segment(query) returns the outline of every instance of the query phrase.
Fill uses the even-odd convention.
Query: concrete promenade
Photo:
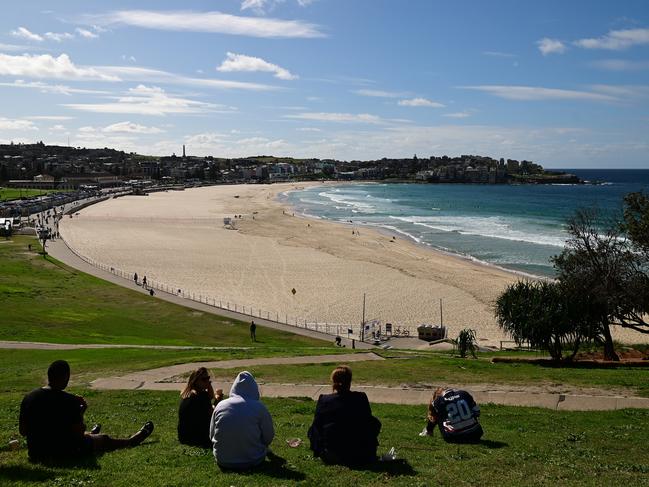
[[[219,308],[202,303],[173,294],[158,290],[151,299],[160,299],[199,311],[213,314],[249,323],[253,318],[257,326],[270,328],[317,339],[332,343],[334,338],[332,335],[312,330],[284,324],[269,320]],[[48,254],[69,266],[99,278],[136,291],[148,295],[149,291],[131,280],[125,279],[91,265],[72,252],[62,238],[48,241],[47,246]],[[371,344],[355,341],[353,347],[360,349],[376,348]],[[352,340],[342,337],[342,343],[348,348],[352,348]],[[260,329],[257,333],[264,333]]]
[[[186,383],[178,378],[199,367],[205,367],[209,369],[234,369],[232,376],[245,368],[257,365],[277,365],[319,363],[348,363],[371,360],[385,360],[372,352],[351,354],[293,357],[278,357],[219,361],[182,364],[132,373],[123,376],[97,379],[91,383],[92,388],[114,390],[137,390],[180,391]],[[649,398],[612,396],[565,394],[519,390],[507,390],[507,384],[495,385],[453,386],[469,391],[479,404],[492,403],[502,405],[537,407],[559,410],[585,411],[590,410],[612,410],[628,408],[649,408]],[[365,392],[371,402],[396,404],[427,405],[435,388],[390,387],[378,385],[354,385],[352,389]],[[260,393],[266,397],[308,397],[316,401],[320,394],[331,393],[331,386],[324,384],[303,384],[260,383]],[[213,387],[229,391],[233,382],[213,381]]]

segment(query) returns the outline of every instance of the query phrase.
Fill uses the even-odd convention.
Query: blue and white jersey
[[[468,392],[461,390],[448,389],[434,401],[433,406],[437,416],[437,421],[441,431],[444,436],[468,435],[481,428],[477,419],[480,414],[480,409],[472,397]]]

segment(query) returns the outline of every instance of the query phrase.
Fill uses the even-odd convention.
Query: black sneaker
[[[133,446],[141,444],[144,440],[150,436],[154,429],[154,425],[152,421],[147,421],[138,432],[131,437],[131,441]]]
[[[101,430],[101,424],[97,423],[89,430],[90,434],[99,434]]]

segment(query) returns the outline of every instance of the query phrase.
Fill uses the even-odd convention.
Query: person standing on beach
[[[255,342],[256,342],[256,325],[254,321],[254,319],[251,323],[250,328],[250,336],[252,341]]]

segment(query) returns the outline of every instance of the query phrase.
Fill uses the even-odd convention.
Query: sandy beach
[[[361,322],[363,293],[366,297],[366,318],[413,327],[421,323],[440,324],[439,299],[443,300],[443,320],[453,338],[464,328],[474,328],[482,344],[498,345],[498,341],[507,339],[497,327],[491,305],[503,288],[520,278],[505,271],[427,249],[401,238],[395,239],[372,229],[297,217],[276,199],[277,194],[305,185],[288,184],[219,186],[124,197],[96,204],[61,222],[60,231],[69,245],[81,254],[98,262],[166,284],[173,288],[227,303],[263,311],[263,315],[287,317],[289,322],[302,321],[357,326]],[[237,230],[224,228],[223,217],[243,216],[233,220]],[[361,231],[352,234],[353,227]]]

